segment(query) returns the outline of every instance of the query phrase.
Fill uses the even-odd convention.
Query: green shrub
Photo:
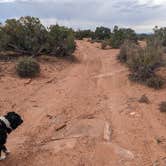
[[[81,40],[84,38],[92,38],[94,36],[94,32],[90,30],[79,30],[75,32],[75,35],[76,39]]]
[[[162,45],[165,46],[166,46],[166,27],[158,28],[157,26],[153,29],[154,31],[154,36],[159,39]]]
[[[140,46],[128,41],[124,42],[124,43],[121,47],[120,52],[118,56],[118,58],[121,62],[125,62],[128,66],[130,69],[131,73],[129,76],[130,79],[147,85],[150,87],[157,89],[161,88],[164,83],[162,79],[159,77],[155,75],[155,69],[160,66],[161,66],[162,58],[162,49],[159,41],[154,38],[150,38],[148,42],[147,41],[147,46],[144,48],[140,47]]]
[[[111,32],[110,44],[112,47],[113,48],[120,48],[120,47],[124,42],[126,40],[130,40],[135,43],[137,42],[137,36],[135,32],[135,31],[129,28],[118,28],[118,26],[115,26],[112,33]]]
[[[53,25],[48,28],[45,28],[42,24],[38,18],[28,16],[26,17],[22,17],[19,19],[10,19],[6,20],[5,24],[1,25],[0,26],[0,51],[12,51],[16,53],[22,55],[33,56],[38,56],[46,53],[50,55],[61,56],[69,55],[74,52],[75,48],[74,35],[74,31],[71,29],[61,26],[57,25]]]
[[[69,34],[67,37],[66,42],[66,55],[70,55],[75,51],[76,47],[75,39],[74,38],[73,34]]]
[[[72,30],[67,28],[63,26],[55,25],[51,26],[50,25],[49,31],[47,43],[48,44],[47,49],[47,53],[52,55],[59,56],[66,56],[71,55],[74,51],[76,47],[76,45],[74,39],[74,35]]]
[[[17,73],[20,77],[33,77],[38,76],[36,75],[40,73],[40,66],[35,59],[34,59],[30,57],[23,57],[25,58],[20,58],[17,63],[16,65],[16,69]]]
[[[154,76],[146,80],[146,82],[147,86],[148,86],[155,89],[161,89],[164,83],[164,82],[160,77]]]
[[[1,32],[3,32],[3,36],[4,37],[0,38],[0,48],[4,47],[6,51],[14,51],[20,54],[27,54],[33,56],[39,55],[43,50],[46,42],[47,35],[47,31],[45,27],[43,26],[38,18],[28,16],[26,17],[22,17],[19,19],[18,20],[14,19],[10,19],[6,20],[5,24],[1,26]],[[1,45],[3,41],[5,41],[5,45]]]
[[[99,40],[104,40],[109,39],[111,34],[111,30],[109,28],[101,26],[102,27],[97,27],[95,31],[94,36],[91,38]]]
[[[161,51],[161,47],[156,45],[155,41],[154,41],[147,44],[147,47],[143,48],[139,47],[135,48],[135,51],[133,51],[133,55],[128,57],[127,63],[132,72],[133,78],[138,81],[143,81],[143,82],[150,78],[154,76],[154,72],[155,68],[159,66],[161,61],[162,52]]]
[[[161,112],[166,112],[166,101],[162,102],[161,102],[159,106],[161,106],[159,108]]]

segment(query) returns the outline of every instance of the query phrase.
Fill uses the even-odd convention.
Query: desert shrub
[[[109,39],[111,34],[111,30],[109,28],[101,26],[102,27],[97,27],[94,33],[94,36],[91,38],[99,40],[104,40]]]
[[[136,81],[147,85],[150,87],[157,89],[161,88],[164,82],[163,81],[161,78],[155,75],[155,69],[159,67],[161,65],[162,59],[162,49],[159,41],[154,38],[150,38],[148,42],[147,41],[147,46],[144,48],[140,47],[140,46],[130,42],[126,41],[121,47],[120,54],[119,52],[118,58],[121,62],[125,62],[128,66],[129,67],[131,72],[129,76],[129,77],[132,81]]]
[[[20,77],[33,77],[37,75],[38,73],[39,75],[40,70],[40,66],[35,59],[34,59],[30,57],[23,57],[25,58],[20,58],[18,61],[16,65],[16,69],[17,73]]]
[[[163,46],[166,46],[166,27],[158,28],[157,26],[153,29],[154,31],[154,36],[160,40]]]
[[[125,40],[127,41],[123,41],[125,42],[121,45],[119,55],[118,53],[118,57],[117,57],[120,62],[125,63],[126,63],[129,58],[129,56],[132,56],[132,54],[136,54],[134,52],[137,47],[137,45],[136,45],[130,41],[129,40]]]
[[[92,38],[94,34],[94,32],[90,30],[79,30],[75,32],[75,35],[76,39],[81,40],[84,38]]]
[[[46,53],[50,55],[63,56],[70,55],[75,49],[74,35],[74,31],[71,29],[62,26],[56,25],[50,26],[49,28],[45,28],[42,24],[38,18],[28,16],[26,17],[22,17],[19,19],[7,19],[4,25],[0,25],[0,51],[13,51],[16,53],[21,55],[36,56]]]
[[[7,49],[7,44],[9,40],[9,36],[5,33],[4,33],[2,25],[0,27],[0,51],[5,51],[3,50]]]
[[[147,86],[152,87],[150,88],[158,89],[162,88],[162,87],[164,83],[164,81],[159,77],[154,75],[154,76],[147,79],[146,82]]]
[[[144,82],[148,79],[152,77],[154,77],[154,71],[156,67],[158,67],[161,61],[162,52],[161,51],[161,47],[158,45],[156,45],[156,41],[150,42],[149,42],[145,48],[137,47],[135,50],[134,55],[130,56],[128,60],[127,59],[127,64],[128,64],[132,72],[132,76],[134,80],[138,81],[142,81]]]
[[[137,36],[134,30],[133,30],[129,28],[119,28],[116,26],[115,26],[112,33],[111,32],[110,45],[114,48],[118,48],[123,44],[125,40],[131,40],[133,42],[137,42]]]
[[[72,33],[68,35],[66,41],[66,53],[64,54],[69,55],[70,55],[75,51],[76,47],[74,36]]]
[[[159,106],[160,111],[162,112],[166,112],[166,101],[162,102],[161,102]]]
[[[101,48],[104,49],[107,47],[108,43],[106,40],[103,40],[101,43]]]
[[[47,50],[46,48],[47,53],[52,55],[59,56],[66,56],[71,55],[74,51],[76,47],[76,45],[74,39],[74,35],[72,31],[72,30],[62,26],[56,25],[52,25],[54,26],[50,26],[49,29],[47,44]]]
[[[26,17],[22,17],[19,19],[18,20],[14,19],[10,19],[6,20],[4,26],[1,26],[1,32],[3,33],[3,37],[1,38],[0,39],[0,48],[5,48],[5,50],[9,50],[14,51],[21,54],[36,55],[40,54],[44,47],[46,41],[47,35],[47,31],[45,27],[43,26],[38,18],[28,16]],[[4,44],[3,42],[4,40],[5,42]]]

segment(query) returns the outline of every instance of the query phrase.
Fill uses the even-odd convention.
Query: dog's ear
[[[14,112],[9,112],[8,111],[7,116],[11,116],[17,114]]]

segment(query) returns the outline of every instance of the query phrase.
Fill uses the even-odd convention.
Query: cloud
[[[139,32],[149,32],[156,25],[162,26],[166,23],[165,18],[166,17],[165,10],[166,9],[165,0],[112,0],[108,1],[98,0],[0,0],[0,17],[1,15],[0,21],[3,21],[8,18],[13,18],[13,17],[17,18],[23,16],[29,15],[39,17],[43,22],[46,25],[52,24],[57,22],[64,25],[72,27],[76,29],[81,28],[89,28],[94,29],[98,25],[102,25],[110,27],[113,27],[113,25],[125,26],[129,27],[134,28]]]
[[[0,3],[7,3],[14,2],[16,0],[0,0]]]

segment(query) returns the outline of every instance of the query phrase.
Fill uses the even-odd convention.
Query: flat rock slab
[[[77,120],[67,125],[65,131],[60,133],[60,135],[59,136],[57,132],[57,136],[56,134],[55,139],[62,138],[66,139],[67,138],[72,138],[87,137],[98,138],[102,138],[108,141],[110,140],[111,135],[111,131],[109,123],[103,120],[97,119],[80,119],[82,120]]]
[[[54,153],[67,149],[71,149],[75,147],[78,138],[87,137],[89,137],[89,139],[93,138],[100,139],[106,141],[110,141],[111,133],[111,131],[109,123],[103,120],[97,119],[82,119],[80,120],[76,120],[66,126],[66,127],[59,131],[56,131],[56,135],[46,144],[41,147],[43,148],[41,149],[54,151]]]
[[[134,158],[134,154],[129,150],[119,146],[119,145],[112,143],[105,142],[103,143],[99,143],[95,148],[94,157],[95,159],[93,165],[99,166],[102,165],[114,166],[117,165],[125,165],[124,163],[128,161],[132,161]]]
[[[58,152],[66,149],[70,149],[74,148],[75,145],[77,140],[75,139],[62,139],[64,140],[59,140],[50,142],[47,144],[43,146],[42,147],[43,150],[50,150],[55,153],[59,153]]]

